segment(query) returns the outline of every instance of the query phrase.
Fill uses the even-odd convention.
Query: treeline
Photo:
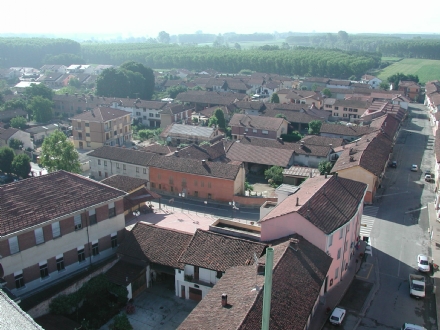
[[[44,63],[45,57],[63,54],[68,54],[81,55],[81,45],[75,41],[67,39],[32,38],[0,38],[0,67],[6,68],[9,67],[18,66],[22,67],[26,66],[40,68]]]
[[[325,34],[301,35],[303,34],[287,36],[286,42],[295,47],[302,46],[306,47],[327,48],[335,48],[350,51],[379,52],[384,56],[394,56],[408,58],[440,59],[440,40],[430,37],[429,39],[418,36],[411,39],[404,39],[398,36],[388,35],[349,35],[342,30],[337,34],[333,34],[329,33]]]
[[[186,68],[192,70],[205,70],[209,68],[223,72],[236,73],[243,69],[249,69],[255,71],[273,73],[284,75],[305,75],[347,78],[353,75],[359,77],[369,69],[376,67],[380,64],[381,55],[377,53],[362,53],[346,52],[335,49],[325,49],[299,48],[291,50],[263,50],[259,49],[247,50],[238,50],[227,48],[204,47],[169,45],[122,44],[83,45],[83,58],[89,63],[102,63],[118,65],[128,60],[140,62],[151,68]]]

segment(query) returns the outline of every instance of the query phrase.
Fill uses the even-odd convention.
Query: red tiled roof
[[[17,132],[19,131],[19,129],[11,128],[12,127],[5,129],[1,127],[0,128],[0,139],[4,141],[6,141],[13,135]]]
[[[117,252],[125,257],[137,260],[149,262],[180,269],[183,269],[183,264],[179,262],[179,258],[182,253],[187,247],[194,235],[179,231],[160,227],[142,222],[138,222],[132,230],[127,234],[125,239],[119,247]]]
[[[116,174],[104,179],[100,181],[101,183],[123,191],[128,193],[140,187],[143,187],[147,185],[148,181],[149,180],[139,178],[135,178],[127,176],[121,175]]]
[[[370,133],[376,130],[378,129],[376,128],[371,128],[367,126],[358,126],[348,125],[350,126],[338,124],[323,123],[320,130],[321,133],[333,134],[338,135],[351,136],[355,137]]]
[[[291,195],[279,204],[265,217],[260,221],[268,221],[284,215],[296,212],[300,214],[315,226],[326,234],[330,234],[352,219],[358,210],[363,201],[367,186],[366,184],[348,179],[332,176],[326,179],[323,175],[318,177],[309,178],[302,184],[296,193]]]
[[[148,166],[149,161],[156,155],[154,153],[146,152],[138,150],[134,150],[125,148],[109,146],[103,146],[89,153],[89,157],[94,157],[112,160],[119,161],[131,164],[139,165],[144,166]]]
[[[261,243],[228,236],[208,231],[197,229],[188,247],[178,260],[182,263],[197,266],[207,269],[224,272],[228,269],[234,266],[253,264],[253,259],[254,253],[259,257],[265,252],[266,245]]]
[[[143,266],[132,263],[125,260],[120,260],[106,272],[105,275],[110,281],[118,285],[124,286],[128,286],[130,283],[138,278],[140,273],[146,268]]]
[[[91,207],[96,205],[120,198],[126,193],[82,176],[63,171],[58,171],[45,175],[31,178],[0,186],[0,235],[6,235],[47,221],[65,216]]]
[[[272,285],[272,298],[270,318],[270,328],[276,330],[304,329],[320,291],[332,261],[325,253],[298,235],[295,235],[273,242],[274,254]],[[204,298],[178,328],[182,330],[187,329],[260,329],[264,288],[264,275],[257,275],[255,267],[251,266],[240,266],[228,269],[225,274],[215,286]],[[221,304],[221,294],[228,294],[228,305],[225,309]],[[294,245],[289,241],[290,238],[297,239],[298,243]],[[257,284],[260,290],[252,290]]]
[[[282,118],[265,117],[249,115],[239,114],[234,114],[229,123],[231,127],[235,126],[244,127],[255,129],[259,129],[273,131],[277,131],[282,125],[285,120]]]
[[[440,163],[440,134],[438,131],[435,137],[434,149],[435,153],[436,161],[438,163]]]
[[[175,147],[168,146],[159,144],[152,144],[145,147],[141,147],[140,150],[143,151],[154,153],[162,155],[166,155],[171,153],[178,149]]]
[[[90,111],[86,111],[71,118],[73,120],[83,120],[93,122],[100,122],[100,123],[130,115],[130,113],[124,110],[110,108],[108,107],[97,107]]]
[[[274,165],[278,166],[285,167],[289,166],[294,150],[290,149],[284,149],[272,147],[264,147],[256,145],[249,144],[245,144],[238,141],[235,141],[229,148],[227,151],[227,158],[233,161],[238,161],[245,162],[268,165]]]

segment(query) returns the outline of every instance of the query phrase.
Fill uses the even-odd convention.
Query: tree
[[[235,49],[240,50],[241,50],[241,45],[239,43],[235,43],[234,46]]]
[[[217,118],[217,123],[219,128],[224,129],[226,128],[226,122],[225,118],[224,113],[220,108],[217,108],[214,113],[214,117]]]
[[[45,98],[49,100],[52,100],[53,92],[52,90],[43,84],[31,84],[31,86],[26,88],[25,89],[24,93],[28,98],[32,98],[38,96]]]
[[[389,90],[390,88],[390,84],[384,81],[385,82],[381,82],[379,86],[380,89],[385,90]]]
[[[347,42],[349,37],[346,31],[339,31],[338,33],[338,37],[342,40],[341,41],[345,43],[346,42]]]
[[[73,143],[68,140],[65,134],[57,130],[45,139],[42,146],[42,150],[40,155],[41,165],[46,168],[50,173],[58,170],[63,170],[75,173],[80,173],[81,171],[78,152],[75,149]]]
[[[322,161],[318,164],[318,168],[321,175],[328,174],[332,173],[331,172],[332,167],[333,169],[333,164],[331,162],[327,161]]]
[[[169,97],[174,99],[179,93],[185,92],[187,91],[187,87],[183,85],[177,85],[167,88],[166,92],[168,93]]]
[[[18,139],[12,138],[9,142],[9,147],[15,150],[18,150],[22,148],[23,144],[23,142],[22,141]]]
[[[32,112],[34,120],[41,123],[45,123],[51,120],[53,116],[53,103],[51,100],[44,98],[40,96],[34,96],[30,101],[28,105],[28,109]]]
[[[213,116],[211,116],[208,122],[208,126],[210,127],[217,126],[218,122],[218,121],[217,117]]]
[[[322,94],[329,98],[333,95],[332,94],[331,91],[327,88],[325,88],[322,90]]]
[[[282,114],[277,114],[276,113],[275,118],[282,118],[287,120],[287,119],[286,115]]]
[[[281,134],[281,139],[282,137],[283,141],[290,142],[295,142],[300,140],[304,137],[297,131],[294,131],[289,134]]]
[[[155,84],[155,78],[153,70],[151,68],[147,67],[140,63],[132,61],[122,63],[121,68],[127,70],[137,73],[141,74],[145,80],[140,88],[140,92],[139,97],[147,100],[151,99],[154,92]]]
[[[13,159],[14,161],[15,154],[13,149],[9,147],[4,147],[0,148],[0,171],[4,172],[5,173],[11,173],[12,165]]]
[[[319,120],[313,120],[309,122],[308,127],[309,125],[308,133],[316,135],[320,133],[320,129],[322,125],[322,122]]]
[[[167,32],[163,31],[160,31],[158,35],[157,39],[160,43],[164,43],[168,44],[170,41],[170,36]]]
[[[271,186],[276,186],[280,185],[283,181],[283,168],[279,166],[272,166],[264,172],[265,177],[268,181]]]
[[[16,156],[15,156],[12,162],[11,167],[13,173],[22,178],[26,178],[28,177],[31,170],[30,159],[26,154],[20,154]]]
[[[273,93],[271,97],[271,103],[280,103],[279,95],[277,93]]]
[[[80,83],[79,79],[75,78],[71,78],[69,81],[69,86],[76,87],[74,88],[79,88],[81,87],[81,83]]]
[[[22,129],[26,127],[27,122],[26,118],[19,116],[15,117],[10,120],[10,126],[14,128]]]

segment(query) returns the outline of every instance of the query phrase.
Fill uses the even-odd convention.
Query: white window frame
[[[341,248],[339,248],[337,254],[337,259],[338,261],[341,257],[341,251],[342,253]]]
[[[339,267],[335,269],[335,274],[334,279],[338,279],[339,273]]]
[[[39,245],[44,243],[44,235],[43,228],[41,227],[34,230],[34,234],[36,242],[36,245]]]
[[[57,238],[61,236],[60,224],[59,222],[55,222],[51,224],[52,230],[52,232],[53,238]]]

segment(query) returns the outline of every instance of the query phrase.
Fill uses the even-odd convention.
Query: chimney
[[[222,307],[226,307],[227,305],[227,294],[223,293],[221,297],[221,301]]]
[[[297,197],[296,202],[296,206],[299,206],[299,197]]]
[[[298,251],[298,248],[299,240],[294,238],[291,238],[290,241],[290,246],[294,251]]]
[[[325,179],[327,179],[327,173],[325,173]]]
[[[204,158],[202,161],[202,165],[206,165],[206,160]]]
[[[176,150],[174,153],[175,156],[179,156],[179,151]]]
[[[335,174],[336,180],[338,177],[338,172],[336,172]]]

